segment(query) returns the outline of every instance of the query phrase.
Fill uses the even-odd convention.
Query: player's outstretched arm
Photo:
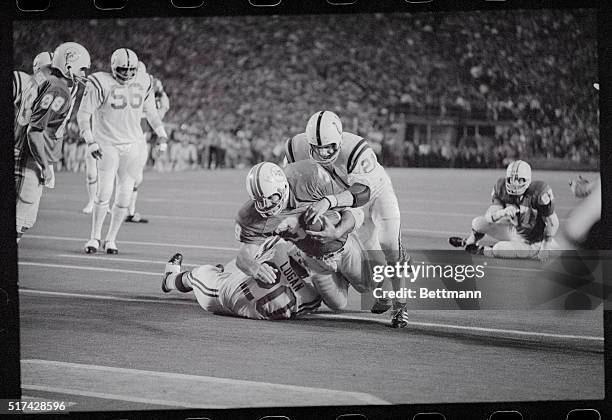
[[[307,223],[313,223],[319,219],[327,210],[337,208],[360,207],[368,203],[370,199],[370,189],[367,185],[359,183],[355,183],[346,190],[338,194],[325,196],[325,197],[309,207],[306,212],[305,219]]]

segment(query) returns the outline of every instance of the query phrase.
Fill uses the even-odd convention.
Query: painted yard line
[[[177,199],[165,197],[154,198],[138,197],[139,202],[164,203],[194,204],[215,205],[222,205],[233,206],[237,209],[245,203],[246,199],[241,201],[230,201],[198,199]],[[403,203],[422,203],[427,204],[458,205],[472,207],[482,208],[487,206],[487,200],[461,201],[441,200],[417,198],[398,198],[398,202]],[[73,196],[67,195],[46,196],[46,200],[54,198],[57,201],[69,201],[82,202],[82,199],[78,199]],[[555,208],[561,210],[571,210],[575,206],[564,206],[556,205]]]
[[[160,405],[219,408],[230,407],[235,404],[240,406],[263,405],[270,403],[279,405],[286,401],[291,405],[298,405],[302,396],[306,405],[316,405],[317,399],[321,400],[322,405],[355,403],[360,404],[389,404],[388,402],[367,393],[344,391],[323,388],[281,384],[246,380],[136,369],[35,359],[25,359],[21,361],[23,379],[29,388],[47,386],[38,384],[32,385],[28,381],[52,382],[52,389],[58,384],[67,382],[78,392],[93,392],[109,396],[106,398]],[[265,395],[275,395],[266,401]],[[86,386],[88,391],[77,389]]]
[[[157,246],[169,248],[188,248],[212,250],[231,251],[238,251],[238,248],[231,247],[209,246],[201,245],[183,244],[163,243],[155,242],[125,241],[121,240],[119,244],[141,245],[148,246]],[[86,242],[86,240],[82,238],[45,235],[28,235],[23,237],[28,238],[50,240]]]
[[[167,261],[160,261],[140,259],[121,258],[111,257],[102,257],[90,255],[62,254],[56,254],[57,257],[65,258],[84,259],[100,261],[107,261],[111,262],[115,261],[158,264],[165,265]],[[498,270],[520,271],[531,272],[542,272],[544,269],[526,268],[504,266],[488,265],[487,263],[487,269]],[[196,267],[204,264],[189,264],[183,263],[182,267]],[[415,263],[425,263],[425,261],[415,261]]]
[[[230,251],[237,252],[239,248],[215,246],[184,244],[161,243],[157,242],[123,241],[118,241],[119,244],[125,244],[145,246],[157,246],[177,249],[188,248],[224,251]],[[441,230],[411,229],[403,227],[402,232],[416,234],[434,235],[437,237],[460,236],[465,236],[466,232],[449,231]],[[39,235],[31,234],[26,236],[22,240],[22,242],[28,238],[48,240],[74,241],[83,243],[87,241],[82,238],[47,235]],[[227,236],[231,236],[229,232]]]
[[[26,384],[22,384],[22,388],[33,391],[38,391],[62,394],[112,400],[148,404],[158,406],[185,407],[190,408],[199,408],[202,406],[200,405],[181,402],[162,400],[157,398],[153,399],[144,398],[115,394],[97,392],[93,392],[53,386],[45,386]],[[211,406],[207,408],[221,408],[221,406]]]
[[[146,217],[153,220],[157,219],[162,220],[190,221],[197,222],[211,222],[216,223],[221,222],[231,224],[235,224],[235,219],[231,218],[199,217],[201,216],[180,216],[151,214],[147,214]],[[452,213],[440,212],[418,211],[401,211],[401,214],[420,214],[425,215],[450,217],[473,218],[477,216],[472,213]],[[456,232],[419,229],[412,229],[406,228],[401,231],[411,233],[418,233],[441,234],[445,235],[449,234],[453,235],[457,234]],[[68,214],[72,215],[74,212],[69,210],[53,209],[41,209],[40,212],[45,213],[64,214]],[[559,218],[559,222],[564,222],[567,218]]]
[[[604,343],[604,337],[548,333],[536,332],[508,329],[488,328],[484,327],[466,326],[436,323],[419,322],[413,321],[408,321],[408,325],[423,327],[443,328],[450,330],[467,331],[503,334],[530,337],[539,337],[561,339],[567,339],[591,341],[599,343]],[[387,325],[389,320],[375,319],[351,315],[319,314],[314,313],[307,315],[319,318],[347,320],[372,321],[382,323]]]
[[[158,219],[196,221],[209,221],[216,222],[220,221],[227,222],[235,222],[234,218],[197,217],[195,216],[184,216],[164,215],[147,213],[145,216],[149,219]],[[452,213],[448,212],[435,212],[423,210],[401,210],[400,214],[409,214],[426,215],[450,217],[476,217],[475,213],[460,213],[456,212]],[[69,214],[71,215],[75,213],[75,210],[51,209],[41,209],[40,211],[44,213]]]
[[[147,275],[162,276],[161,272],[151,272],[130,270],[116,269],[107,268],[72,265],[54,264],[33,262],[27,261],[19,261],[17,264],[25,266],[32,266],[52,268],[73,269],[91,271],[97,271],[110,272],[130,274]]]
[[[28,295],[37,295],[67,298],[77,298],[97,300],[101,300],[123,302],[155,303],[163,302],[168,304],[181,305],[198,306],[197,301],[167,299],[143,298],[129,298],[116,296],[88,294],[64,292],[46,291],[41,290],[20,288],[18,293]]]
[[[408,325],[423,327],[442,328],[449,330],[507,334],[509,335],[529,337],[540,337],[562,339],[570,339],[592,341],[599,343],[603,343],[603,337],[548,333],[516,330],[455,325],[449,324],[408,321]],[[89,295],[64,292],[51,292],[33,289],[20,289],[20,293],[45,295],[61,297],[71,297],[101,300],[107,300],[127,302],[162,303],[197,305],[197,302],[181,302],[162,299],[126,298],[111,296],[89,294]],[[378,323],[385,325],[389,324],[389,320],[380,318],[343,314],[323,314],[313,313],[306,316],[315,318],[345,320],[354,320]]]
[[[119,258],[115,256],[104,257],[92,255],[61,254],[56,254],[57,257],[65,258],[82,259],[113,262],[118,261],[123,262],[146,263],[165,265],[168,261],[161,261],[141,259]],[[184,263],[180,266],[185,267],[196,267],[203,264],[190,264]]]

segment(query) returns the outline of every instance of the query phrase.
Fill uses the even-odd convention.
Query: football
[[[318,232],[323,230],[323,224],[321,219],[317,220],[312,223],[306,223],[304,219],[305,212],[304,214],[303,212],[299,219],[301,227],[302,227],[306,230],[314,231]],[[337,211],[329,210],[324,214],[324,217],[328,218],[333,226],[338,224],[341,218],[340,214]]]

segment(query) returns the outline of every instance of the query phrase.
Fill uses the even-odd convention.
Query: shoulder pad
[[[536,195],[538,205],[548,206],[554,201],[554,196],[552,190],[549,185],[541,181],[535,181],[532,185],[534,184],[534,195]]]
[[[350,173],[354,170],[362,155],[366,150],[370,149],[366,139],[349,133],[345,133],[351,135],[350,140],[345,145],[344,138],[344,132],[343,134],[342,153],[345,155],[348,173]]]
[[[288,162],[290,163],[295,162],[306,159],[309,159],[309,149],[310,147],[304,133],[300,133],[300,134],[288,139],[285,145],[285,150]]]

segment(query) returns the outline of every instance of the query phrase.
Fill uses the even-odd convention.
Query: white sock
[[[132,216],[135,214],[135,210],[137,197],[138,193],[137,189],[133,189],[135,190],[132,193],[130,203],[128,209],[128,214]]]
[[[180,273],[176,272],[178,273],[171,273],[167,275],[164,281],[165,282],[165,286],[170,290],[175,290],[175,282],[176,276]]]
[[[95,203],[93,208],[92,217],[92,222],[91,239],[101,239],[101,233],[105,218],[108,211],[109,206],[108,202],[104,203]]]
[[[106,241],[115,241],[119,230],[121,225],[126,217],[128,209],[124,207],[119,207],[115,204],[111,211],[111,217],[110,226],[108,232],[106,236]]]
[[[87,183],[87,190],[89,199],[88,204],[89,205],[90,203],[93,204],[97,191],[97,179],[96,181]]]
[[[324,275],[318,274],[311,277],[313,285],[317,290],[323,299],[324,303],[332,310],[338,310],[342,309],[347,305],[348,291],[348,282],[340,275],[335,273],[331,275]]]

